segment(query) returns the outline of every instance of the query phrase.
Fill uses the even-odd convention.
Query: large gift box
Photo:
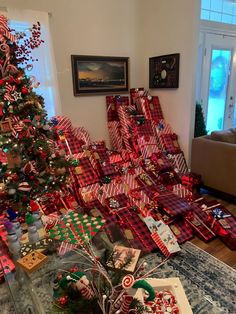
[[[177,141],[177,135],[173,133],[171,134],[161,134],[159,138],[160,140],[160,142],[164,150],[168,153],[173,154],[177,154],[181,152],[179,145]]]

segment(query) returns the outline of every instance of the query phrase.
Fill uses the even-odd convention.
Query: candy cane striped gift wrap
[[[186,198],[188,196],[192,196],[192,192],[190,191],[185,187],[181,184],[175,184],[177,185],[173,185],[173,193],[182,198]]]
[[[108,122],[113,121],[117,121],[119,120],[117,111],[116,106],[116,96],[106,96],[106,100],[107,114],[107,118]]]
[[[73,131],[72,131],[76,138],[78,138],[80,140],[82,139],[85,143],[85,145],[90,145],[91,143],[90,135],[89,134],[87,130],[83,127],[77,127],[73,128]]]
[[[51,120],[56,119],[58,123],[55,128],[58,129],[66,130],[68,129],[72,129],[72,125],[71,121],[68,117],[62,116],[54,116]]]
[[[181,152],[177,154],[169,154],[168,156],[173,165],[177,170],[180,173],[187,173],[188,171],[188,169],[187,165],[183,152]]]
[[[124,160],[123,159],[120,153],[111,153],[109,156],[109,161],[111,164],[115,164],[120,163]]]
[[[135,179],[136,174],[132,174],[134,175],[127,173],[122,177],[122,178],[124,182],[128,187],[130,189],[134,189],[139,187],[139,186],[136,180]]]
[[[62,256],[66,254],[66,253],[71,251],[77,247],[77,245],[68,243],[66,242],[62,242],[58,250],[59,257],[60,256]]]
[[[154,241],[157,245],[158,247],[165,256],[170,256],[170,254],[167,247],[166,246],[163,242],[161,238],[160,237],[157,232],[153,232],[152,234],[151,232],[151,236]]]
[[[108,130],[111,142],[113,149],[119,151],[123,149],[123,143],[120,128],[120,122],[118,121],[111,121],[109,122],[108,123]]]
[[[147,137],[143,136],[137,139],[140,150],[144,159],[148,158],[154,153],[159,153],[160,151],[158,147],[157,141],[155,137],[153,136]]]
[[[156,125],[156,131],[157,135],[166,134],[172,134],[173,132],[170,125],[167,123],[166,123],[164,119],[160,119],[156,124],[155,127]]]
[[[96,196],[99,201],[103,206],[105,202],[105,199],[113,196],[119,194],[119,192],[116,185],[118,185],[114,182],[112,182],[108,184],[104,184],[100,189],[96,191]]]

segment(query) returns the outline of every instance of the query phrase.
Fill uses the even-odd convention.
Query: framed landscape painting
[[[129,88],[128,79],[128,62],[129,58],[125,57],[115,57],[95,56],[73,55],[71,56],[72,68],[73,85],[74,91],[74,95],[77,96],[88,94],[100,94],[115,93],[128,92]]]

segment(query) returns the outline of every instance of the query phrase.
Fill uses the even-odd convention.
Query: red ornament
[[[7,82],[11,84],[14,82],[14,79],[11,75],[9,79]]]
[[[0,86],[2,86],[5,82],[3,79],[0,79]]]
[[[37,204],[38,203],[33,200],[31,200],[30,203],[30,207],[32,212],[38,211],[39,209],[39,205]]]
[[[4,64],[4,60],[2,59],[0,59],[0,65],[3,65]]]
[[[17,78],[15,79],[15,83],[19,85],[20,83],[21,85],[21,79]]]
[[[29,93],[29,90],[25,87],[24,86],[21,90],[21,92],[24,96],[25,95]]]
[[[68,303],[68,296],[63,296],[59,298],[59,301],[60,305],[64,306],[65,305]]]

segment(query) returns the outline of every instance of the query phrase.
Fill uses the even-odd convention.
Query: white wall
[[[24,9],[40,10],[52,13],[50,20],[59,85],[62,108],[62,114],[69,116],[74,124],[86,127],[89,131],[93,139],[104,139],[109,143],[106,119],[105,96],[87,96],[73,97],[73,91],[71,68],[71,61],[70,56],[73,54],[82,55],[121,56],[130,58],[130,86],[136,86],[136,77],[135,72],[137,67],[136,54],[136,34],[137,30],[136,19],[136,0],[42,0],[38,1],[24,0],[6,0],[0,1],[0,6],[12,7]]]
[[[187,158],[189,157],[190,142],[193,132],[194,106],[194,82],[197,47],[197,25],[200,1],[196,0],[88,0],[42,0],[38,1],[26,0],[0,0],[0,6],[47,11],[52,13],[50,20],[62,106],[62,113],[70,117],[75,125],[85,126],[89,131],[93,139],[104,139],[108,141],[108,134],[106,124],[105,96],[87,96],[73,97],[70,54],[125,56],[130,57],[130,87],[148,87],[148,57],[177,52],[181,52],[180,69],[180,87],[176,90],[151,90],[152,94],[157,94],[160,98],[166,120],[170,123],[174,130],[178,134],[181,147],[184,151]]]
[[[191,141],[193,134],[195,107],[195,100],[194,96],[195,84],[195,70],[197,55],[198,22],[199,18],[200,1],[196,0],[151,0],[145,1],[139,0],[141,14],[139,18],[140,58],[143,62],[143,67],[141,70],[144,80],[144,85],[147,89],[149,84],[148,79],[148,58],[160,55],[175,53],[180,53],[180,77],[178,89],[152,89],[151,94],[159,96],[164,114],[164,118],[168,121],[179,138],[180,145],[184,152],[188,161],[190,155]]]

